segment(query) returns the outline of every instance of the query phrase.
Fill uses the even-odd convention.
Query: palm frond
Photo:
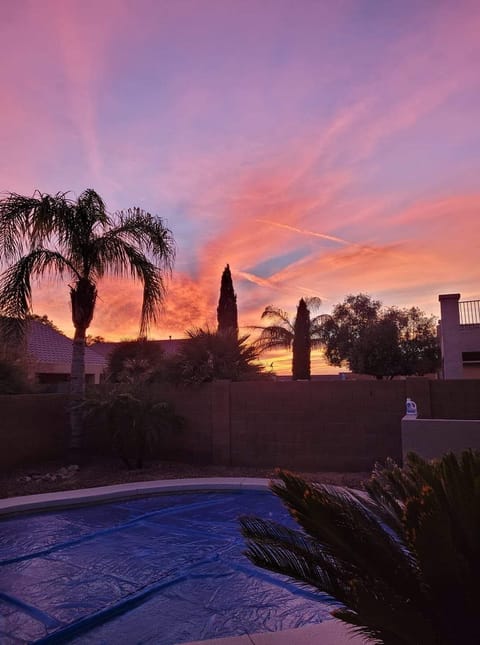
[[[94,190],[88,189],[82,193],[76,201],[65,200],[63,207],[60,201],[56,206],[56,210],[52,209],[55,214],[55,240],[59,248],[64,255],[69,257],[71,261],[85,277],[89,277],[84,263],[89,257],[91,243],[99,233],[95,232],[100,228],[100,235],[108,226],[110,221],[102,199]]]
[[[129,275],[143,284],[143,297],[140,321],[140,336],[145,336],[151,324],[157,321],[160,307],[164,299],[166,291],[163,275],[163,267],[152,263],[140,249],[124,240],[119,236],[108,233],[94,240],[90,248],[89,261],[89,271],[93,279],[98,279],[106,275],[112,275],[119,277]],[[168,265],[172,260],[166,258],[165,261]]]
[[[303,298],[303,299],[310,313],[311,313],[319,309],[322,305],[322,301],[320,297],[312,296],[308,297],[308,296],[304,297]]]
[[[153,216],[139,208],[132,208],[117,214],[119,223],[108,232],[108,237],[121,239],[126,243],[142,248],[147,256],[151,258],[153,262],[162,266],[163,270],[171,271],[176,253],[176,246],[171,232],[165,225],[161,218]]]
[[[29,198],[24,197],[15,193],[10,193],[4,199],[0,200],[0,247],[3,255],[6,260],[10,260],[23,253],[26,241],[25,236],[28,229],[29,215],[38,203],[38,201],[35,197]]]
[[[344,490],[324,485],[312,486],[300,478],[286,472],[281,472],[280,477],[283,483],[274,483],[271,487],[273,492],[280,497],[294,518],[309,535],[314,535],[324,551],[351,565],[356,570],[368,569],[373,578],[383,578],[394,588],[406,590],[416,583],[416,570],[411,558],[407,556],[400,536],[385,532],[379,516],[374,506],[368,506],[356,495]],[[373,544],[376,552],[375,562],[371,562]],[[392,570],[392,564],[395,560],[397,564]],[[356,537],[352,542],[352,531]]]
[[[279,326],[273,325],[265,328],[259,327],[255,328],[261,330],[259,338],[255,341],[255,345],[260,352],[265,350],[277,348],[289,348],[292,346],[294,335],[292,330]]]
[[[261,316],[262,319],[266,318],[275,321],[277,325],[281,325],[293,332],[293,324],[291,323],[289,313],[279,308],[272,305],[268,305],[264,310]]]
[[[24,318],[30,312],[31,298],[31,277],[36,276],[41,276],[47,273],[57,273],[61,276],[66,269],[72,270],[72,274],[76,274],[74,267],[60,253],[42,248],[37,248],[27,255],[21,258],[4,272],[0,278],[0,310],[7,316]]]
[[[176,380],[184,384],[197,385],[217,379],[226,379],[236,381],[258,375],[262,372],[262,368],[257,362],[258,354],[254,346],[248,343],[248,334],[238,337],[235,329],[228,329],[221,331],[212,331],[207,327],[206,329],[198,328],[187,330],[186,334],[190,341],[181,348],[175,363]]]
[[[4,327],[7,333],[21,334],[28,314],[31,313],[32,296],[31,289],[31,279],[35,276],[41,276],[47,273],[62,275],[67,268],[75,275],[75,270],[65,258],[59,253],[42,248],[38,248],[27,255],[22,257],[5,271],[0,277],[0,313],[10,321]]]
[[[307,585],[338,599],[342,592],[338,584],[337,577],[332,569],[332,559],[318,548],[317,544],[306,535],[298,531],[293,530],[272,521],[265,521],[258,518],[245,516],[240,519],[242,534],[246,538],[248,549],[245,554],[253,563],[274,572],[291,577],[302,582]]]
[[[414,454],[408,455],[403,469],[390,462],[384,468],[376,467],[371,480],[366,484],[367,495],[308,483],[291,473],[279,472],[279,481],[272,482],[271,489],[280,497],[304,533],[293,531],[268,522],[248,519],[242,525],[248,546],[247,556],[259,566],[288,575],[302,584],[309,584],[330,594],[344,605],[331,613],[353,626],[355,631],[386,645],[468,645],[478,643],[478,619],[480,560],[480,452],[466,451],[459,458],[450,453],[438,461],[428,462]]]
[[[77,217],[84,221],[90,228],[91,231],[95,225],[100,225],[104,227],[109,225],[111,220],[106,210],[106,206],[104,201],[98,193],[92,189],[85,189],[78,198],[76,205]]]
[[[281,472],[280,477],[285,484],[272,484],[272,490],[281,497],[305,533],[288,529],[273,522],[249,518],[241,518],[242,531],[247,540],[247,556],[257,565],[275,572],[281,573],[330,595],[345,606],[333,613],[356,627],[360,632],[373,638],[382,638],[384,643],[433,643],[429,618],[425,619],[422,611],[429,613],[415,568],[403,552],[403,548],[389,533],[382,531],[378,520],[362,507],[361,503],[352,496],[324,486],[314,488],[290,474]],[[410,640],[395,639],[394,634],[401,631],[409,633]]]

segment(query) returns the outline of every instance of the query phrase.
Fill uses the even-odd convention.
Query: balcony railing
[[[470,301],[459,301],[459,307],[460,325],[470,326],[475,325],[480,325],[480,300],[474,300]]]

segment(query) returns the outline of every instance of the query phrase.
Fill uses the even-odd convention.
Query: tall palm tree
[[[160,218],[136,208],[109,215],[101,197],[93,189],[86,189],[75,201],[67,197],[68,193],[46,194],[36,191],[31,198],[10,192],[0,203],[0,252],[2,261],[12,263],[0,277],[0,311],[7,321],[6,332],[23,334],[32,303],[31,278],[52,275],[69,280],[70,295],[74,332],[71,372],[71,426],[70,449],[80,449],[82,436],[82,412],[79,406],[84,397],[85,385],[85,348],[86,332],[93,318],[96,302],[98,281],[105,276],[130,276],[143,284],[143,301],[140,319],[140,335],[145,336],[151,323],[156,321],[165,293],[164,274],[171,272],[175,255],[175,246],[172,234]]]
[[[260,331],[260,335],[256,342],[256,346],[260,352],[272,349],[289,349],[293,348],[294,354],[292,362],[292,372],[294,381],[298,378],[310,379],[310,350],[321,347],[320,331],[325,315],[321,314],[310,318],[312,311],[318,310],[322,303],[321,299],[317,297],[307,297],[301,299],[297,308],[297,315],[292,321],[289,314],[280,308],[270,305],[266,307],[262,314],[261,318],[271,321],[271,325],[261,326],[253,326],[252,329]],[[300,314],[300,323],[308,317],[308,338],[304,338],[305,324],[296,325]],[[298,361],[297,352],[299,348],[305,355],[304,360]],[[296,336],[301,329],[302,339],[296,338]],[[296,368],[301,364],[302,368]]]

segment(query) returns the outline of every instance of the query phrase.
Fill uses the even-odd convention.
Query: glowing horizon
[[[477,122],[480,111],[480,4],[470,1],[379,3],[370,0],[292,4],[277,0],[188,1],[118,0],[45,0],[41,3],[28,0],[3,6],[1,83],[5,89],[0,111],[0,135],[5,153],[0,159],[0,191],[21,193],[98,190],[111,212],[137,206],[163,217],[177,240],[178,255],[160,324],[151,330],[151,338],[183,337],[186,328],[215,325],[221,273],[227,262],[231,267],[241,326],[258,325],[265,305],[274,304],[294,314],[301,296],[320,296],[325,314],[348,294],[365,292],[387,305],[418,306],[428,314],[439,315],[438,294],[460,292],[463,300],[480,298],[480,270],[477,260],[480,244],[480,133]],[[125,280],[101,281],[97,309],[89,333],[114,341],[137,336],[142,287]],[[34,312],[48,315],[67,335],[72,335],[68,287],[44,284],[33,287]],[[289,356],[275,358],[284,372]],[[338,372],[315,363],[315,370]]]

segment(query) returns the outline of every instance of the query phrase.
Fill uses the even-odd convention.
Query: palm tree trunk
[[[84,400],[85,392],[85,346],[86,328],[76,328],[73,342],[71,372],[70,387],[70,450],[77,451],[81,448],[83,433],[83,412],[80,406]]]
[[[70,396],[70,451],[77,452],[82,447],[83,431],[83,411],[81,407],[85,396],[85,356],[86,332],[92,320],[96,299],[96,286],[86,278],[82,276],[75,285],[70,287],[70,291],[72,310],[72,318],[75,329],[75,333],[73,343],[71,373]]]

